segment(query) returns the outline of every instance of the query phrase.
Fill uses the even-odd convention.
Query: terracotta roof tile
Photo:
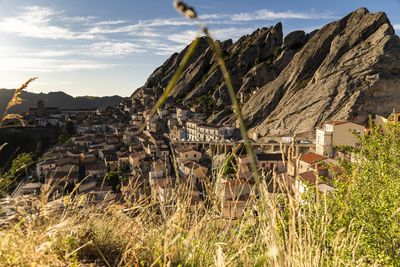
[[[327,159],[326,157],[315,153],[306,153],[308,154],[301,155],[300,160],[301,161],[305,162],[311,165],[323,160]]]

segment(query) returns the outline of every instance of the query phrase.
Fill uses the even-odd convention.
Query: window
[[[194,158],[196,158],[196,156],[198,155],[194,154]]]

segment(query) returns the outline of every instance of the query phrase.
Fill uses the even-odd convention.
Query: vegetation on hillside
[[[28,174],[28,170],[31,168],[34,163],[34,158],[33,154],[29,153],[20,153],[12,162],[12,166],[8,171],[3,174],[0,171],[0,197],[4,196],[6,193],[10,193],[17,185],[24,176]]]

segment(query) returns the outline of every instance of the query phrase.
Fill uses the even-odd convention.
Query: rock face
[[[295,56],[278,78],[262,87],[244,106],[244,115],[250,125],[258,130],[261,136],[272,134],[284,134],[290,132],[304,132],[313,129],[328,120],[337,119],[343,119],[365,124],[370,113],[388,114],[395,108],[400,108],[400,43],[388,19],[384,13],[371,14],[365,9],[359,9],[339,21],[327,25],[317,32],[313,36]]]
[[[251,94],[259,87],[275,79],[280,72],[292,58],[295,53],[292,48],[282,49],[283,41],[282,25],[279,23],[273,27],[258,29],[250,35],[244,36],[234,43],[230,40],[220,43],[222,48],[224,57],[231,74],[234,85],[242,94],[244,99],[249,99]],[[232,120],[230,110],[229,112],[231,102],[227,91],[226,86],[214,56],[205,38],[201,38],[199,47],[175,88],[173,94],[176,102],[189,107],[194,106],[200,106],[202,111],[210,122],[219,122]],[[173,55],[168,60],[151,75],[145,85],[137,90],[133,95],[134,96],[144,88],[150,88],[161,93],[176,70],[187,48],[182,53]],[[155,94],[157,98],[160,94]]]
[[[400,41],[389,21],[384,13],[370,13],[362,7],[338,21],[329,24],[317,31],[307,34],[302,31],[291,32],[283,39],[282,27],[280,23],[270,28],[259,29],[250,35],[244,36],[234,43],[229,40],[222,43],[224,56],[231,74],[234,85],[244,103],[243,113],[248,125],[256,130],[262,136],[277,134],[297,133],[309,131],[329,120],[336,119],[344,119],[365,124],[370,114],[390,114],[394,108],[400,110]],[[194,105],[201,106],[208,122],[221,123],[234,123],[226,87],[212,53],[203,39],[197,53],[173,92],[175,100],[189,107]],[[183,57],[183,53],[174,55],[152,74],[144,87],[159,87],[160,94]]]

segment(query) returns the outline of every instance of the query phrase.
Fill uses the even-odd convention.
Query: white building
[[[199,120],[190,120],[186,122],[186,127],[188,136],[188,140],[191,141],[198,141],[198,126],[202,124],[203,122]]]
[[[323,129],[316,129],[316,153],[329,157],[334,157],[335,155],[334,147],[339,145],[355,147],[359,147],[359,141],[355,134],[363,135],[364,133],[365,127],[361,125],[350,122],[344,121],[334,121],[325,123]]]
[[[189,141],[197,141],[216,142],[223,141],[232,138],[235,128],[233,127],[216,125],[208,124],[202,122],[198,120],[190,120],[186,122],[186,128]]]

